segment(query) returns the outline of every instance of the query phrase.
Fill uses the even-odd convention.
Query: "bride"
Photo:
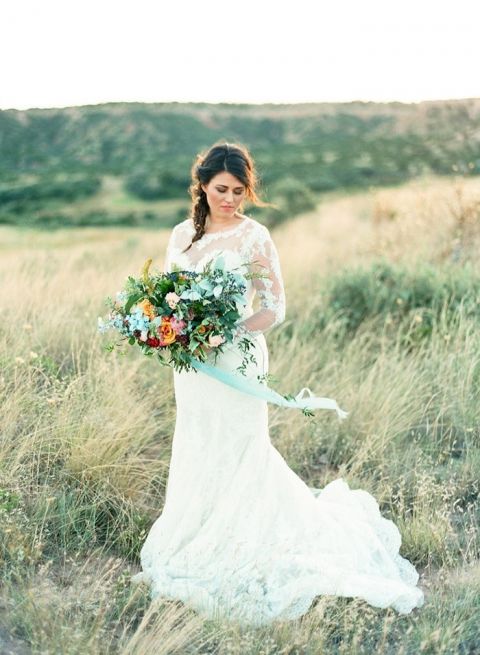
[[[306,613],[317,595],[325,594],[359,598],[378,608],[392,607],[403,614],[424,603],[424,593],[416,586],[419,576],[413,565],[399,554],[401,536],[394,522],[381,516],[376,499],[363,489],[350,489],[346,481],[340,477],[320,489],[311,488],[295,474],[270,440],[267,402],[236,389],[200,371],[172,371],[177,412],[165,501],[162,513],[153,524],[141,550],[142,571],[132,579],[149,584],[151,596],[181,600],[206,618],[228,619],[255,626],[265,625],[277,619],[295,619]],[[184,270],[199,271],[210,258],[222,253],[227,268],[234,268],[248,260],[251,271],[268,272],[268,276],[247,279],[246,302],[233,344],[216,358],[215,366],[232,371],[242,362],[241,337],[248,336],[254,343],[245,373],[251,380],[268,373],[268,350],[264,333],[284,320],[286,303],[278,252],[267,227],[239,212],[246,198],[258,205],[264,205],[254,192],[257,181],[252,158],[246,148],[237,144],[217,143],[197,159],[192,168],[192,216],[174,227],[169,240],[164,268],[168,273],[174,264]],[[261,307],[254,313],[252,303],[257,293]]]

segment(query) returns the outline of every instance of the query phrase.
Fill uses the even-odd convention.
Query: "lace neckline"
[[[223,235],[231,234],[237,231],[243,225],[250,220],[248,216],[246,216],[238,222],[238,224],[226,229],[215,231],[217,232],[206,233],[202,236],[198,243],[207,239],[210,237],[217,238]],[[193,221],[189,219],[191,231],[195,232],[195,229],[193,225]]]

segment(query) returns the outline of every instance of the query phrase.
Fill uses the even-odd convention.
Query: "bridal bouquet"
[[[248,360],[256,364],[255,356],[248,351],[254,344],[236,324],[240,316],[239,306],[246,304],[246,280],[253,277],[266,277],[260,272],[237,273],[233,270],[225,270],[223,257],[219,256],[214,260],[210,260],[200,272],[177,270],[167,273],[149,274],[152,259],[146,259],[140,278],[129,276],[122,290],[117,293],[115,300],[108,296],[106,302],[110,309],[107,318],[98,317],[98,330],[102,333],[114,328],[123,339],[106,347],[110,352],[124,341],[141,348],[145,355],[157,355],[161,364],[172,367],[179,371],[200,371],[240,391],[282,406],[300,409],[307,416],[314,416],[312,409],[322,408],[335,410],[340,418],[346,418],[347,413],[339,407],[334,399],[314,396],[309,388],[303,388],[297,395],[281,394],[270,388],[267,383],[269,374],[257,376],[257,380],[247,379],[245,372]],[[236,368],[242,375],[215,366],[206,361],[213,351],[215,363],[219,353],[238,336],[239,349],[244,353],[241,365]],[[305,391],[310,395],[307,399],[302,396]]]
[[[162,365],[173,367],[178,371],[193,369],[192,356],[203,363],[212,352],[216,361],[218,354],[238,335],[236,324],[240,317],[239,305],[245,305],[246,279],[259,273],[240,273],[224,269],[224,259],[220,256],[206,264],[201,272],[174,270],[169,273],[149,274],[152,259],[147,259],[143,267],[141,276],[137,278],[129,276],[122,290],[117,292],[115,301],[109,296],[105,301],[110,310],[106,318],[98,317],[98,330],[102,333],[114,328],[123,337],[120,342],[107,345],[107,350],[111,351],[124,341],[141,348],[146,356],[157,355]],[[253,355],[247,353],[251,344],[247,337],[243,337],[240,342],[244,357],[239,369],[244,370],[248,359],[255,361]]]

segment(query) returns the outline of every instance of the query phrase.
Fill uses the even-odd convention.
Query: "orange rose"
[[[158,329],[159,334],[164,346],[165,345],[169,345],[174,342],[176,338],[176,334],[171,325],[169,320],[164,319]]]
[[[205,325],[200,325],[198,328],[198,332],[202,334],[207,330],[205,329],[207,329]]]
[[[155,309],[152,304],[148,299],[144,299],[143,301],[137,304],[143,311],[144,315],[146,315],[151,321],[156,315]]]

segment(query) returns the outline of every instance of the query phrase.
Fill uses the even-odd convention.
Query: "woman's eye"
[[[218,189],[217,187],[217,190],[221,193],[223,193],[227,190],[222,189]],[[236,196],[237,195],[241,195],[242,193],[242,191],[235,191]]]

